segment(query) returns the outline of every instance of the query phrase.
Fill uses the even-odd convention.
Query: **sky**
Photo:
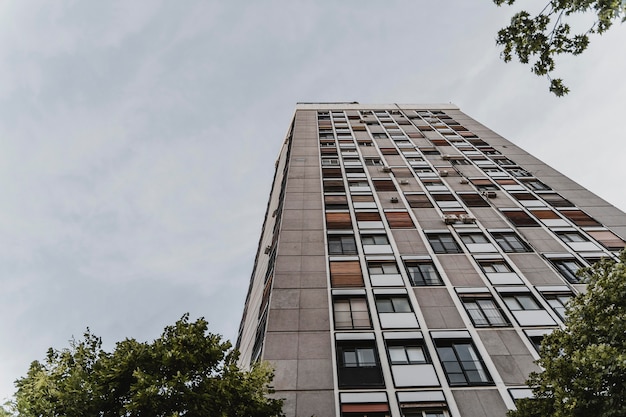
[[[491,1],[410,1],[316,0],[219,1],[111,0],[104,2],[72,0],[0,1],[0,345],[0,401],[13,395],[13,380],[25,375],[31,361],[44,359],[48,347],[65,348],[72,337],[79,338],[87,327],[103,339],[106,350],[127,337],[149,342],[188,311],[192,319],[206,317],[212,331],[235,341],[271,184],[275,162],[298,101],[357,101],[361,103],[451,103],[621,209],[626,210],[623,163],[626,152],[622,122],[626,108],[625,25],[618,24],[602,37],[594,37],[584,55],[560,58],[556,72],[572,90],[568,96],[558,99],[548,92],[548,80],[532,75],[526,65],[501,62],[495,40],[497,30],[506,25],[515,8],[495,6]]]

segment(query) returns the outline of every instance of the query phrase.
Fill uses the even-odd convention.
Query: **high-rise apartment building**
[[[515,399],[530,395],[524,380],[535,367],[540,338],[562,324],[565,303],[582,288],[575,271],[603,257],[613,257],[625,246],[626,222],[625,214],[450,105],[363,105],[356,103],[299,103],[276,164],[276,172],[237,343],[244,364],[263,359],[274,365],[277,395],[285,399],[286,416],[498,417],[514,406]]]

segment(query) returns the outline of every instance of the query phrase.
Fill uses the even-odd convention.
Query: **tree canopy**
[[[532,387],[535,398],[521,400],[517,403],[518,409],[509,413],[509,417],[589,417],[609,417],[626,416],[626,250],[620,256],[621,262],[601,261],[586,271],[589,280],[586,292],[575,297],[569,302],[566,311],[565,328],[545,336],[541,343],[539,364],[544,371],[530,374],[528,385]]]
[[[273,373],[265,363],[257,363],[248,371],[241,370],[236,363],[239,354],[219,335],[208,333],[208,323],[202,318],[192,323],[187,314],[172,326],[166,327],[162,335],[151,343],[127,339],[116,344],[114,352],[103,351],[102,341],[87,329],[82,340],[72,340],[69,348],[58,350],[50,348],[44,361],[33,361],[26,376],[16,380],[17,390],[11,412],[4,409],[5,414],[23,417],[48,416],[134,416],[169,417],[188,416],[269,417],[282,416],[282,400],[269,398]]]
[[[539,13],[534,15],[524,10],[517,13],[511,18],[510,25],[500,30],[497,35],[496,44],[503,46],[502,57],[505,62],[510,62],[515,54],[521,63],[526,64],[533,60],[531,71],[537,75],[546,76],[550,81],[550,91],[556,95],[561,96],[569,92],[569,88],[565,86],[561,78],[552,78],[551,74],[555,67],[555,57],[561,54],[567,54],[578,55],[586,49],[589,43],[589,35],[594,33],[601,34],[608,30],[614,22],[621,19],[623,23],[626,19],[626,2],[621,0],[550,0]],[[576,15],[594,15],[593,24],[581,33],[572,34],[572,21]],[[516,0],[492,0],[499,6],[505,4],[512,5]]]

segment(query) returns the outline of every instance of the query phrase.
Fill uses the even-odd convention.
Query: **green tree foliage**
[[[221,336],[207,332],[208,324],[203,318],[191,323],[186,314],[175,325],[166,327],[162,335],[151,343],[127,339],[118,343],[112,353],[103,350],[101,339],[93,335],[88,329],[82,341],[71,341],[70,347],[59,351],[51,348],[43,362],[33,361],[26,376],[16,381],[17,390],[13,404],[4,410],[5,415],[13,415],[21,417],[50,416],[95,416],[110,417],[125,416],[176,417],[180,416],[197,417],[213,416],[218,417],[267,417],[282,416],[282,400],[267,398],[273,392],[269,386],[274,374],[265,363],[258,363],[248,371],[241,370],[236,364],[238,354],[228,341],[222,341]]]
[[[609,417],[626,416],[626,250],[620,256],[621,262],[601,261],[585,272],[589,275],[588,291],[572,299],[567,307],[566,329],[555,331],[544,338],[541,344],[539,364],[544,371],[530,374],[528,383],[533,389],[535,399],[523,399],[517,403],[518,409],[509,413],[509,417]]]
[[[626,1],[620,0],[550,0],[546,6],[537,14],[533,16],[528,11],[520,11],[513,16],[509,25],[498,32],[496,43],[503,46],[502,57],[505,62],[509,62],[515,54],[521,63],[527,64],[533,59],[532,72],[540,76],[546,76],[550,81],[550,91],[559,97],[570,92],[560,78],[551,78],[550,74],[555,68],[555,56],[562,54],[578,55],[586,49],[589,43],[589,35],[594,33],[601,34],[610,28],[614,22],[621,18],[622,23],[626,20]],[[577,15],[589,15],[594,14],[594,23],[585,32],[572,34],[571,20]],[[505,4],[512,5],[516,0],[492,0],[499,6]]]

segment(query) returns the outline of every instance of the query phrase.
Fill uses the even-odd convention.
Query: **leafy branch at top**
[[[608,30],[619,17],[623,23],[626,19],[626,0],[551,0],[539,13],[533,16],[528,12],[523,10],[515,14],[511,19],[510,25],[499,31],[496,40],[496,44],[503,46],[501,57],[506,62],[510,62],[515,54],[521,63],[527,64],[533,59],[531,71],[539,76],[546,76],[550,82],[550,91],[557,96],[563,96],[569,92],[562,79],[550,77],[555,67],[555,56],[562,54],[580,55],[589,45],[589,35],[594,33],[601,34]],[[595,20],[591,27],[582,33],[572,34],[572,28],[568,21],[573,15],[591,13],[595,14]],[[493,0],[496,5],[500,6],[504,4],[512,5],[516,0]]]

